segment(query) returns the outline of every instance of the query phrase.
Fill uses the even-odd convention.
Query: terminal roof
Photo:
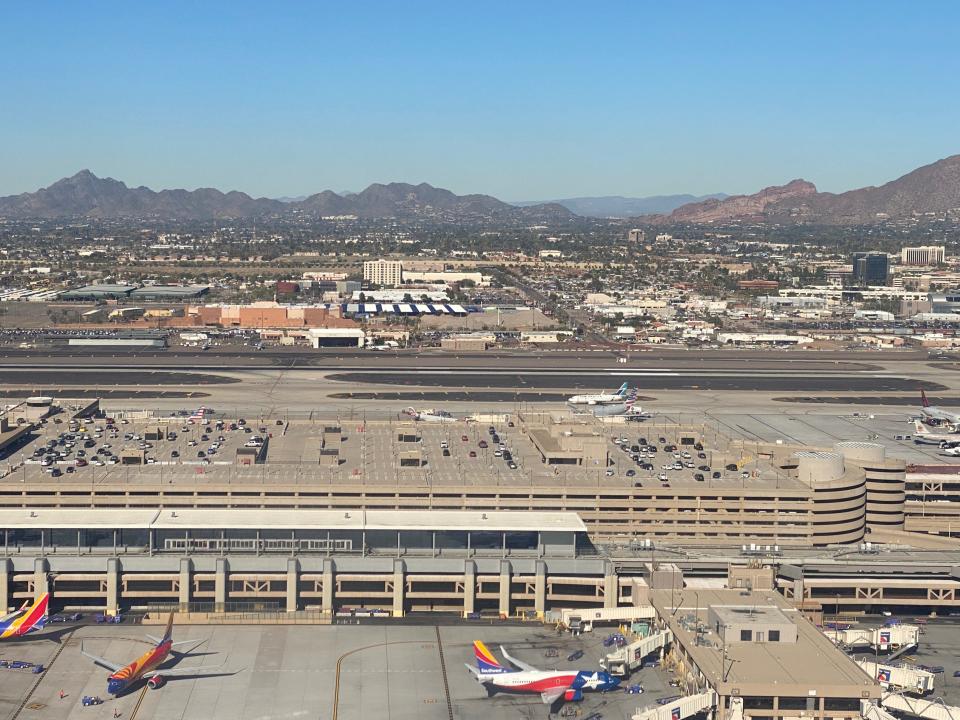
[[[575,512],[471,511],[399,510],[395,511],[330,510],[153,508],[149,509],[57,509],[0,509],[0,528],[23,529],[107,527],[127,528],[186,529],[300,529],[309,528],[358,530],[485,531],[531,532],[540,531],[585,532],[587,528]]]

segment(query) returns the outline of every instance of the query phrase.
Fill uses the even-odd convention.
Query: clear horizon
[[[906,2],[846,3],[813,2],[790,8],[762,3],[615,3],[590,11],[579,3],[486,4],[481,8],[429,3],[312,6],[284,14],[253,3],[166,3],[161,7],[102,2],[85,5],[61,3],[7,7],[8,26],[18,29],[7,38],[0,128],[7,140],[0,155],[0,196],[35,191],[84,168],[134,187],[239,190],[256,197],[300,196],[323,190],[360,190],[374,182],[426,182],[461,194],[482,193],[513,201],[613,195],[748,194],[801,177],[832,193],[888,182],[918,167],[959,152],[960,98],[949,91],[960,68],[953,37],[960,6],[945,2],[925,3],[922,14]]]

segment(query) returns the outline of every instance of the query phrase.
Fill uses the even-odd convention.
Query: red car
[[[469,453],[469,457],[474,458],[478,457],[476,451],[470,451]]]
[[[467,442],[468,441],[468,437],[467,435],[463,435],[462,434],[461,439],[463,442]]]

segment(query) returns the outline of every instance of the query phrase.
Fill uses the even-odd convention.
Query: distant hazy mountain
[[[108,218],[210,219],[297,215],[304,216],[355,215],[365,218],[428,218],[446,222],[497,220],[528,222],[570,219],[574,215],[561,205],[545,204],[519,208],[486,195],[459,195],[427,184],[412,185],[403,183],[374,184],[359,193],[343,196],[328,190],[299,199],[255,199],[244,193],[234,191],[226,193],[213,189],[153,191],[146,187],[130,188],[122,182],[109,178],[99,178],[86,169],[36,192],[0,198],[0,216],[18,218],[50,218],[73,217]]]
[[[819,192],[813,184],[804,180],[794,180],[786,185],[766,188],[755,194],[728,197],[722,200],[711,200],[685,205],[666,215],[649,219],[655,222],[719,222],[739,220],[769,221],[782,223],[805,222],[843,225],[872,223],[888,218],[906,217],[917,214],[940,213],[960,209],[960,155],[954,155],[922,167],[879,187],[871,186],[838,194]]]
[[[584,197],[560,199],[551,202],[565,207],[577,215],[588,217],[631,217],[650,214],[666,214],[683,205],[710,199],[722,199],[728,196],[722,193],[698,196],[687,194],[656,196],[638,198],[617,196]],[[520,207],[524,207],[539,204],[533,200],[512,203]]]

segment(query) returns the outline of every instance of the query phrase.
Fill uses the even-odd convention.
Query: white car
[[[615,474],[613,469],[608,468],[605,472],[606,477],[610,477],[614,475]]]
[[[666,481],[668,480],[668,476],[664,473],[660,473],[658,477],[659,481]]]

